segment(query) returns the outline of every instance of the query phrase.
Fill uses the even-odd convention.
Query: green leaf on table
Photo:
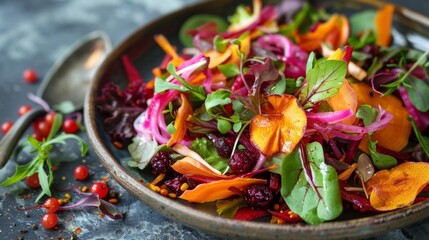
[[[40,164],[38,161],[32,161],[24,165],[17,165],[16,168],[14,175],[13,175],[1,183],[0,182],[0,186],[8,186],[16,183],[24,179],[28,176],[30,176],[37,172],[37,170]]]
[[[44,169],[44,164],[39,164],[38,171],[38,177],[42,191],[36,199],[36,202],[38,202],[42,196],[46,195],[51,196],[50,186],[49,181],[50,183],[50,180]]]
[[[198,138],[191,142],[191,144],[190,149],[196,152],[212,166],[218,170],[222,172],[228,167],[228,163],[229,159],[227,158],[222,158],[222,157],[218,155],[217,151],[212,141],[206,138]]]
[[[336,171],[333,167],[324,163],[324,155],[322,146],[317,141],[309,144],[304,148],[299,149],[289,154],[283,162],[281,170],[281,180],[282,184],[281,191],[282,196],[292,211],[296,213],[305,221],[310,224],[317,224],[334,219],[340,215],[343,209],[338,178]],[[305,153],[300,150],[304,149]]]
[[[312,107],[316,103],[326,99],[336,94],[343,85],[343,81],[346,75],[347,71],[347,66],[346,62],[338,60],[325,60],[320,63],[315,65],[313,69],[309,70],[306,78],[308,83],[304,86],[299,95],[299,99],[302,105],[306,108]]]

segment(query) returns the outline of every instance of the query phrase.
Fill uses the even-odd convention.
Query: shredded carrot
[[[244,190],[248,186],[255,184],[266,184],[266,180],[261,179],[249,178],[233,178],[235,179],[221,180],[215,181],[213,182],[200,184],[195,188],[191,190],[187,190],[179,197],[190,202],[201,203],[210,202],[230,197],[236,194],[236,192],[230,190],[231,186],[240,190]]]
[[[358,103],[356,94],[354,90],[350,85],[347,80],[348,79],[344,79],[343,82],[343,86],[342,86],[337,94],[329,98],[327,101],[330,107],[335,111],[345,110],[348,109],[352,110],[353,114],[353,116],[343,120],[342,123],[347,124],[352,124],[355,120],[356,119],[355,115],[357,108]]]
[[[173,150],[182,155],[185,156],[189,157],[197,161],[209,169],[216,174],[221,175],[223,174],[218,170],[213,167],[204,160],[199,154],[194,151],[193,151],[184,145],[177,143],[172,148]]]
[[[156,185],[164,179],[166,175],[165,173],[162,173],[158,175],[150,184],[155,185]]]
[[[182,93],[181,96],[181,100],[182,102],[181,106],[178,110],[175,120],[174,124],[175,132],[171,137],[167,143],[167,146],[170,147],[181,141],[184,137],[186,133],[187,128],[186,121],[188,117],[188,116],[192,114],[192,107],[189,102],[186,95]]]
[[[390,45],[391,37],[392,21],[395,8],[393,4],[385,4],[376,12],[375,19],[376,40],[376,44],[382,46],[386,46],[386,47]]]
[[[387,211],[405,207],[413,204],[417,196],[429,182],[429,163],[425,162],[405,162],[389,170],[382,170],[375,173],[373,177],[366,182],[366,187],[370,197],[370,204],[376,209],[380,211]]]
[[[338,177],[339,180],[345,181],[350,178],[351,174],[355,171],[358,166],[358,164],[357,163],[353,163],[350,167],[341,173]]]
[[[158,45],[162,48],[164,52],[172,57],[172,62],[176,67],[180,65],[184,60],[179,56],[175,49],[170,43],[165,36],[160,34],[161,35],[155,35],[154,38]]]
[[[300,141],[304,134],[307,123],[306,115],[303,109],[298,104],[296,97],[286,94],[282,95],[271,95],[267,97],[267,103],[261,106],[263,115],[257,115],[251,120],[250,129],[251,140],[265,156],[271,156],[277,153],[281,152],[288,154],[293,151],[296,145]]]
[[[206,56],[210,58],[209,68],[212,69],[216,67],[224,62],[231,56],[232,52],[231,53],[231,48],[226,48],[226,50],[222,53],[220,53],[214,50],[210,50],[203,54]]]
[[[211,171],[213,170],[207,167],[207,166],[202,164],[198,161],[190,157],[186,157],[184,158],[179,160],[175,162],[172,166],[173,169],[177,172],[184,175],[194,175],[199,176],[210,177],[219,178],[226,177],[226,175],[222,175],[217,172]]]

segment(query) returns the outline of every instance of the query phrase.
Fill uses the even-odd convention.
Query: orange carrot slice
[[[154,38],[158,45],[162,48],[165,53],[169,55],[173,58],[172,60],[173,64],[177,67],[178,66],[184,61],[178,54],[175,49],[170,43],[165,36],[160,34],[161,35],[155,35]]]
[[[218,170],[213,167],[204,160],[199,154],[194,151],[193,151],[186,146],[179,143],[176,143],[172,148],[173,150],[182,155],[185,156],[192,158],[209,169],[213,172],[219,175],[223,174]]]
[[[407,118],[409,114],[408,110],[403,106],[402,101],[393,95],[389,95],[382,97],[377,93],[373,92],[372,88],[365,83],[361,82],[350,84],[350,85],[355,91],[357,98],[359,107],[363,104],[367,104],[378,109],[379,106],[394,115],[393,118],[386,128],[380,130],[371,135],[371,141],[378,141],[379,145],[394,151],[400,151],[407,145],[410,133],[411,133],[411,123]],[[360,143],[359,148],[367,153],[368,153],[367,141],[367,137],[365,136]]]
[[[267,97],[267,103],[262,106],[262,111],[263,115],[255,115],[250,124],[250,130],[251,140],[265,156],[270,156],[280,152],[287,154],[293,151],[295,147],[304,135],[307,120],[305,112],[298,104],[296,97],[285,94],[283,95],[271,95]]]
[[[385,4],[378,10],[375,16],[375,28],[376,34],[376,44],[382,46],[389,46],[391,39],[391,35],[392,21],[395,8],[393,4]]]
[[[366,187],[370,197],[370,204],[376,209],[380,211],[388,211],[408,206],[412,204],[419,193],[429,182],[429,163],[425,162],[405,162],[389,170],[382,170],[374,174],[372,178],[366,182]]]
[[[181,141],[184,137],[186,133],[187,128],[186,123],[188,116],[192,114],[192,108],[185,94],[181,94],[181,99],[182,103],[180,108],[178,110],[174,124],[175,132],[171,137],[167,143],[167,146],[170,147]]]
[[[349,168],[344,171],[339,175],[338,174],[338,179],[344,181],[345,181],[350,178],[351,174],[355,171],[358,166],[358,164],[357,163],[353,163]]]
[[[210,58],[209,68],[212,69],[216,67],[224,62],[231,56],[232,52],[230,47],[229,47],[222,53],[220,53],[214,50],[210,50],[203,54],[206,56]]]
[[[208,177],[219,178],[227,177],[226,175],[222,175],[217,172],[211,171],[213,170],[209,168],[198,161],[190,157],[186,157],[184,158],[179,160],[174,163],[171,167],[177,172],[184,175],[192,175]]]
[[[234,178],[236,179],[224,180],[220,180],[208,183],[199,184],[197,187],[191,190],[187,190],[179,197],[182,199],[189,201],[189,202],[200,203],[210,202],[230,197],[236,194],[235,192],[230,190],[231,187],[234,187],[240,190],[243,190],[247,187],[254,184],[265,184],[266,180],[261,179],[249,178]]]
[[[352,124],[355,120],[356,118],[354,114],[355,114],[357,109],[358,103],[356,94],[354,90],[350,85],[346,79],[344,79],[343,82],[343,86],[342,86],[337,94],[329,98],[327,101],[330,107],[335,111],[345,110],[349,109],[353,111],[353,116],[343,120],[342,123],[347,124]]]

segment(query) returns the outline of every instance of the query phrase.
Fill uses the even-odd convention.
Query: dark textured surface
[[[199,0],[91,0],[77,0],[73,1],[59,0],[1,0],[0,5],[0,123],[9,120],[13,121],[18,117],[17,110],[20,105],[33,103],[27,99],[27,92],[35,93],[40,83],[32,85],[23,82],[21,75],[26,68],[35,68],[42,78],[55,60],[62,56],[71,44],[91,31],[98,30],[105,31],[111,39],[114,46],[139,26],[161,15],[192,3]],[[23,183],[10,188],[0,187],[0,239],[18,239],[19,235],[27,239],[46,239],[60,237],[68,239],[78,227],[83,231],[77,237],[81,239],[219,239],[173,222],[153,211],[110,180],[109,184],[121,193],[118,206],[125,214],[125,220],[114,220],[98,217],[98,210],[91,208],[69,212],[58,213],[60,224],[57,230],[45,230],[40,225],[41,209],[22,213],[14,209],[20,205],[30,206],[34,200],[25,200],[21,197],[35,192],[27,189]],[[99,179],[107,174],[98,162],[92,151],[86,158],[77,157],[76,161],[62,164],[60,169],[55,173],[55,184],[59,189],[77,183],[71,179],[73,166],[85,162],[95,173],[91,178],[78,185],[88,185],[93,181]],[[398,230],[387,233],[374,239],[425,239],[429,232],[429,222],[426,221]],[[403,2],[396,0],[400,4],[423,13],[429,13],[429,6],[424,0]],[[1,182],[14,168],[14,163],[10,162],[0,173]],[[53,194],[58,197],[64,197],[64,192],[57,191]],[[32,223],[38,225],[37,231],[31,228]],[[73,195],[75,201],[78,197]]]

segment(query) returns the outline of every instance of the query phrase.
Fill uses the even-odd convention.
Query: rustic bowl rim
[[[293,239],[324,239],[359,238],[373,236],[391,230],[406,226],[428,217],[429,213],[429,201],[418,203],[413,206],[374,216],[350,220],[330,222],[317,225],[282,225],[258,222],[240,221],[218,217],[186,206],[175,200],[160,195],[154,192],[129,174],[125,168],[120,164],[104,143],[100,134],[100,127],[96,122],[96,108],[95,101],[104,73],[114,61],[116,61],[135,39],[144,35],[146,30],[158,24],[166,19],[171,19],[175,16],[180,16],[205,7],[232,1],[233,0],[208,0],[199,2],[156,19],[139,28],[122,41],[105,59],[97,71],[91,84],[84,103],[84,121],[90,144],[104,167],[119,184],[146,204],[167,217],[191,227],[219,236],[234,238],[261,239],[280,239],[286,237]],[[421,14],[397,5],[394,12],[410,20],[429,27],[429,18]],[[350,2],[376,7],[385,4],[381,1],[359,0],[351,0]]]

